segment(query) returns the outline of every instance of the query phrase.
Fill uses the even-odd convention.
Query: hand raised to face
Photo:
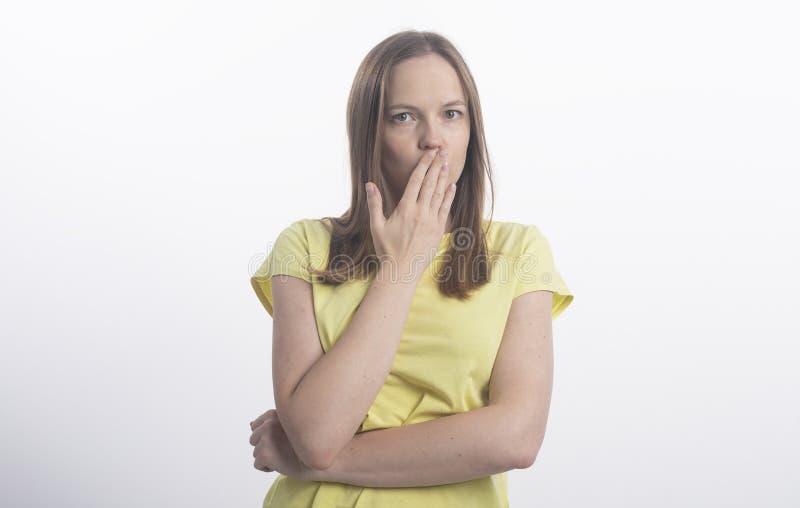
[[[387,220],[383,214],[382,197],[376,186],[371,182],[367,183],[367,199],[370,215],[370,228],[376,253],[381,260],[398,264],[401,268],[418,270],[419,274],[430,264],[445,233],[451,206],[456,192],[456,184],[447,185],[449,170],[445,153],[438,153],[434,150],[428,150],[421,158],[411,175],[401,198]]]

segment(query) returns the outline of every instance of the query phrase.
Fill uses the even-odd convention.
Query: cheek
[[[389,133],[383,138],[382,142],[382,146],[383,158],[388,162],[393,162],[398,160],[401,152],[402,143]]]
[[[382,148],[381,169],[382,175],[393,188],[400,188],[403,182],[407,180],[406,169],[406,162],[402,154],[402,150],[396,145],[385,139]]]
[[[384,144],[382,157],[384,164],[388,167],[393,168],[397,167],[401,159],[400,155],[397,150],[397,149],[391,146],[385,145]]]
[[[382,159],[385,169],[393,173],[401,173],[403,174],[410,173],[416,165],[417,160],[413,160],[413,156],[409,155],[415,152],[414,146],[394,140],[394,143],[390,140],[385,140],[382,149]]]

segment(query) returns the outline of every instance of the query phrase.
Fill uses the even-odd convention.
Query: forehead
[[[447,101],[458,99],[465,100],[458,74],[448,62],[438,54],[430,54],[424,56],[407,59],[393,66],[387,81],[387,104],[404,103],[423,107],[427,106],[436,107]]]

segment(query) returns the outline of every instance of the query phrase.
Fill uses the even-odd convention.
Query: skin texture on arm
[[[515,432],[511,433],[512,447],[521,453],[519,468],[528,468],[533,464],[544,439],[552,395],[554,362],[553,353],[552,309],[553,293],[545,290],[525,292],[514,299],[507,321],[502,341],[492,371],[489,396],[490,404],[497,404],[512,408],[512,420],[516,422]]]
[[[328,469],[310,472],[311,480],[343,483],[367,487],[407,487],[439,485],[466,481],[504,472],[514,468],[515,455],[508,445],[507,429],[510,416],[505,407],[488,405],[468,412],[455,414],[416,424],[358,433],[339,454]]]
[[[485,407],[421,423],[357,434],[339,454],[328,469],[311,471],[311,479],[318,481],[329,481],[369,487],[401,487],[437,485],[466,481],[514,469],[525,469],[532,465],[543,440],[551,398],[553,366],[551,309],[552,293],[548,291],[534,291],[522,294],[514,300],[494,366],[490,383],[490,403]]]
[[[312,468],[325,468],[340,450],[356,433],[390,371],[417,284],[394,281],[381,273],[377,274],[348,327],[327,354],[316,353],[317,360],[307,351],[315,340],[314,348],[320,349],[314,322],[311,286],[308,282],[292,277],[273,276],[274,308],[273,368],[276,408],[281,416],[286,434],[301,461]],[[299,326],[306,326],[301,330],[291,330],[292,326]],[[299,347],[307,349],[301,356]]]

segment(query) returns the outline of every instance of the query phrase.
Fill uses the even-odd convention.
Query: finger
[[[270,417],[267,418],[260,426],[253,430],[249,441],[251,445],[256,446],[263,435],[271,430],[272,425],[269,423]]]
[[[257,458],[254,462],[254,467],[258,470],[266,472],[271,472],[273,471],[270,467],[260,465],[258,460]]]
[[[271,409],[257,417],[254,421],[250,423],[251,429],[252,430],[253,430],[262,424],[272,413],[276,413],[276,409]]]
[[[438,155],[433,162],[427,172],[423,183],[417,203],[421,207],[428,208],[430,207],[431,199],[440,176],[443,167],[447,157],[441,149]]]
[[[423,155],[415,169],[412,171],[402,197],[401,200],[410,203],[416,203],[418,199],[421,186],[426,173],[433,162],[438,150],[429,150]]]
[[[266,452],[270,451],[264,448],[268,445],[259,443],[253,450],[254,464],[255,468],[267,472],[273,471],[267,466],[271,461],[269,456]]]
[[[251,431],[260,426],[266,418],[269,412],[269,411],[266,412],[258,416],[254,421],[250,422]]]
[[[382,227],[386,221],[386,219],[383,213],[382,198],[378,189],[373,182],[369,182],[366,184],[367,194],[367,201],[371,225],[378,227]]]
[[[457,188],[457,184],[454,182],[448,186],[441,206],[438,212],[439,220],[442,221],[446,224],[447,219],[450,213],[451,206],[455,196]]]
[[[441,207],[445,197],[449,180],[449,163],[445,160],[440,172],[437,182],[434,194],[431,198],[431,210],[434,216],[438,216],[439,209]]]

